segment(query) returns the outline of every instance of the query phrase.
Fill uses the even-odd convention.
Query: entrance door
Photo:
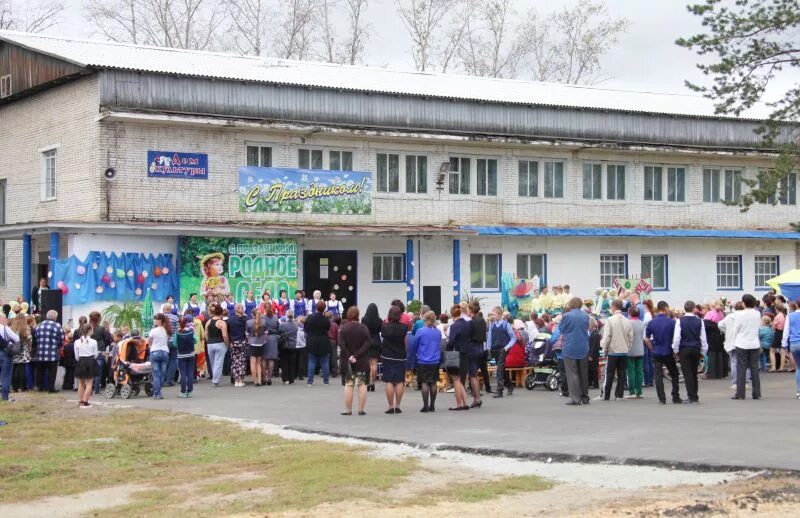
[[[304,289],[308,298],[312,297],[313,291],[318,290],[322,293],[322,300],[328,300],[330,292],[334,292],[343,305],[345,310],[351,306],[357,304],[357,253],[353,251],[304,251],[303,262]]]
[[[423,286],[423,304],[431,308],[431,310],[435,312],[437,316],[442,313],[441,308],[442,297],[441,292],[441,286]]]

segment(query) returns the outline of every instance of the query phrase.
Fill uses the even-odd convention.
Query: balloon
[[[98,264],[95,262],[94,261],[91,265],[93,270],[97,270],[98,268]]]
[[[145,276],[144,273],[140,273],[136,278],[137,285],[138,284],[143,284],[145,280]]]
[[[122,279],[125,277],[125,273],[124,270],[120,269],[117,269],[116,272],[116,276],[118,279]]]
[[[108,274],[112,274],[114,271],[114,269],[110,266],[109,265],[106,269],[106,271]]]
[[[86,269],[84,266],[80,265],[78,265],[76,269],[77,274],[82,275],[83,275],[86,273]]]
[[[69,292],[68,286],[64,285],[61,288],[61,290],[63,295],[67,295]]]
[[[111,281],[109,285],[110,288],[113,289],[116,287],[116,283],[113,281]]]
[[[157,283],[153,282],[151,285],[151,289],[154,291],[158,289]]]
[[[108,274],[104,274],[101,279],[101,280],[104,284],[108,284],[111,282],[111,278],[110,277]]]
[[[135,290],[135,294],[136,296],[140,296],[142,293],[142,292],[141,288],[136,288]]]
[[[64,286],[64,282],[62,281],[58,281],[57,283],[57,287],[60,289],[62,289]]]
[[[48,273],[48,278],[52,278],[53,274],[53,272],[51,271],[49,272]]]
[[[128,270],[127,275],[127,276],[132,278],[133,276],[134,278],[134,271],[132,270]]]
[[[165,267],[163,268],[162,269],[162,274],[164,275],[168,275],[170,270],[166,267]]]
[[[97,286],[96,290],[96,293],[101,294],[103,293],[104,289],[102,286]]]
[[[154,270],[154,274],[157,278],[161,276],[162,272],[161,268],[159,267],[155,267]]]
[[[81,288],[81,284],[79,283],[75,283],[74,285],[75,289],[79,289]]]
[[[146,279],[149,275],[150,274],[146,271],[142,271],[140,275],[144,278]]]

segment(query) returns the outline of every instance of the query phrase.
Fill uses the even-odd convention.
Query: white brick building
[[[586,297],[615,278],[651,273],[657,297],[676,303],[764,289],[763,280],[798,265],[798,236],[787,224],[798,219],[795,175],[776,196],[776,204],[755,207],[745,213],[720,201],[742,195],[741,178],[753,178],[772,163],[773,153],[759,147],[754,121],[714,118],[704,101],[695,97],[622,92],[567,86],[266,60],[0,32],[0,78],[8,77],[0,104],[0,175],[4,197],[4,267],[0,299],[14,298],[48,271],[50,260],[84,259],[91,253],[171,254],[177,271],[182,236],[294,239],[297,244],[299,286],[329,289],[362,305],[375,301],[383,312],[392,298],[415,297],[442,309],[467,290],[499,303],[502,273],[527,277],[537,272],[550,284],[571,284],[573,292]],[[367,215],[240,211],[240,168],[248,166],[282,170],[361,171],[371,173],[371,209]],[[208,179],[158,178],[148,175],[148,152],[157,150],[208,155]],[[320,256],[344,250],[341,267],[354,266],[353,291],[317,279]],[[372,267],[381,260],[402,262],[399,274]],[[110,183],[102,175],[109,166],[118,176]],[[88,297],[86,304],[94,307],[108,302]],[[440,166],[451,166],[440,179]],[[66,313],[86,311],[85,305]]]

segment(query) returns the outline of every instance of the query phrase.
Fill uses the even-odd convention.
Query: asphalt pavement
[[[495,399],[485,395],[483,408],[458,412],[447,411],[454,403],[453,393],[439,393],[435,414],[421,413],[421,394],[412,388],[407,389],[400,415],[385,415],[387,404],[381,383],[368,396],[365,416],[340,416],[343,407],[342,389],[339,379],[324,387],[319,379],[310,388],[301,382],[290,385],[275,384],[271,386],[234,388],[225,382],[216,389],[206,379],[195,384],[194,397],[190,399],[177,398],[178,387],[164,388],[165,399],[157,401],[142,395],[129,400],[113,399],[118,404],[251,420],[322,433],[452,448],[530,458],[595,462],[618,462],[703,469],[756,468],[800,469],[799,401],[795,396],[794,375],[785,373],[762,374],[762,400],[730,400],[733,393],[727,380],[701,380],[699,405],[659,405],[653,388],[646,388],[644,399],[605,402],[594,400],[587,406],[565,406],[566,399],[541,387],[531,390],[517,389],[513,396]],[[595,390],[589,394],[593,398],[600,394]],[[74,393],[63,394],[72,399]],[[107,401],[102,395],[97,401]]]

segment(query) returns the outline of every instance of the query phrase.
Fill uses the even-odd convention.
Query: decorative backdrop
[[[148,289],[152,290],[153,300],[165,300],[168,295],[178,296],[178,277],[174,267],[172,254],[147,255],[139,253],[108,254],[92,250],[84,261],[75,256],[55,261],[54,270],[51,274],[55,280],[57,288],[63,292],[63,305],[83,304],[95,301],[123,301],[143,299]]]

